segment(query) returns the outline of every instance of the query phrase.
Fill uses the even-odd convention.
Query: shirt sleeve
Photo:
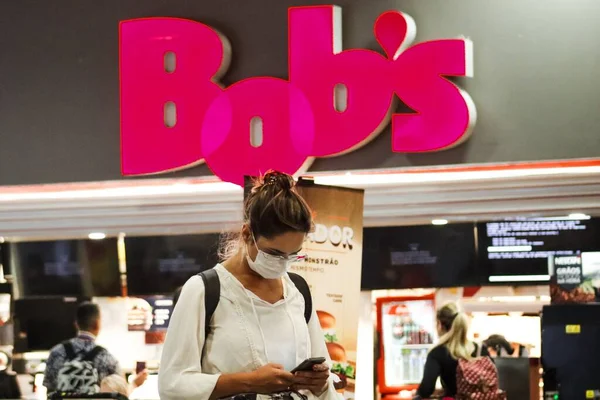
[[[440,375],[441,371],[441,366],[439,361],[434,355],[431,351],[427,356],[422,381],[416,393],[422,398],[428,398],[434,393],[437,380]]]
[[[312,315],[308,324],[311,346],[311,357],[322,357],[326,358],[326,363],[331,366],[331,360],[326,347],[323,331],[322,332],[316,312],[313,307]],[[331,374],[329,379],[328,388],[322,395],[318,397],[321,400],[339,400],[340,396],[336,391],[333,384],[333,374]]]
[[[66,357],[63,346],[59,345],[52,349],[46,362],[46,366],[44,374],[44,379],[43,384],[47,389],[49,393],[56,391],[57,387],[57,380],[59,368],[65,363]]]
[[[98,370],[101,380],[113,374],[122,375],[119,365],[118,360],[106,349],[97,356],[96,362],[98,366]]]
[[[202,372],[201,357],[205,339],[205,304],[204,297],[205,289],[201,277],[194,276],[185,284],[171,318],[163,349],[158,380],[159,392],[161,400],[209,400],[219,378],[218,374],[206,374]]]

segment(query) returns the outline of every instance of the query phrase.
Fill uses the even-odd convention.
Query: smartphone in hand
[[[146,362],[143,362],[140,361],[136,362],[136,370],[135,368],[136,374],[140,374],[142,372],[146,369]]]
[[[315,358],[310,358],[305,360],[292,370],[291,373],[311,371],[312,371],[314,366],[317,365],[322,364],[327,360],[323,357],[313,357]]]

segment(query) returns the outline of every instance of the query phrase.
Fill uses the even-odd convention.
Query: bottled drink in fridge
[[[424,373],[425,363],[426,363],[428,351],[426,349],[422,349],[424,350],[421,350],[420,358],[421,372],[421,377]]]
[[[421,378],[419,364],[419,358],[416,350],[411,350],[410,355],[410,370],[411,374],[410,379],[411,383],[416,383],[420,382]]]
[[[406,384],[411,378],[411,372],[410,367],[411,369],[410,360],[410,351],[405,349],[402,352],[403,361],[402,370],[402,379]]]
[[[419,327],[417,324],[413,324],[412,336],[412,340],[413,344],[419,344]]]
[[[394,363],[394,367],[395,371],[394,370],[395,381],[402,380],[404,379],[404,373],[403,368],[404,366],[403,359],[404,361],[403,352],[401,349],[395,351]]]
[[[419,341],[420,344],[428,344],[427,339],[427,332],[423,329],[421,329],[419,333],[420,340]]]
[[[431,334],[429,332],[425,332],[425,342],[423,343],[428,344],[432,344],[433,342]]]

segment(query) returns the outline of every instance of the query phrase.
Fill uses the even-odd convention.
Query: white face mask
[[[277,279],[282,277],[286,274],[290,267],[290,264],[305,257],[297,255],[289,256],[279,256],[268,254],[259,249],[253,235],[253,240],[254,244],[257,249],[257,255],[254,261],[251,259],[246,245],[246,259],[250,268],[262,277],[266,279]]]

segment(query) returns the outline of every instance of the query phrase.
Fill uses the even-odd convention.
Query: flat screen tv
[[[89,298],[41,297],[36,297],[16,300],[14,304],[14,336],[16,353],[39,351],[47,351],[56,345],[76,335],[77,331],[75,326],[76,312],[78,305]]]
[[[361,287],[363,290],[390,289],[460,287],[480,284],[480,279],[477,274],[474,229],[474,224],[451,224],[442,226],[412,226],[365,228],[364,234]]]
[[[8,253],[9,255],[8,243],[0,243],[0,265],[2,265],[4,277],[12,275],[11,270],[11,266],[9,262]]]
[[[217,253],[220,234],[201,234],[199,235],[186,235],[151,237],[126,237],[125,244],[127,271],[127,280],[128,294],[134,296],[142,296],[166,294],[171,294],[191,277],[200,272],[214,267],[218,261]]]
[[[120,296],[121,290],[117,243],[116,239],[95,240],[73,240],[11,243],[8,262],[17,273],[21,296],[48,296],[52,295],[63,296]]]
[[[529,219],[486,222],[477,224],[479,256],[479,264],[484,273],[487,283],[492,284],[500,284],[510,282],[517,284],[529,284],[549,281],[549,258],[558,255],[575,255],[584,252],[600,251],[600,219],[586,219],[582,220],[572,219],[541,218],[539,219]]]

